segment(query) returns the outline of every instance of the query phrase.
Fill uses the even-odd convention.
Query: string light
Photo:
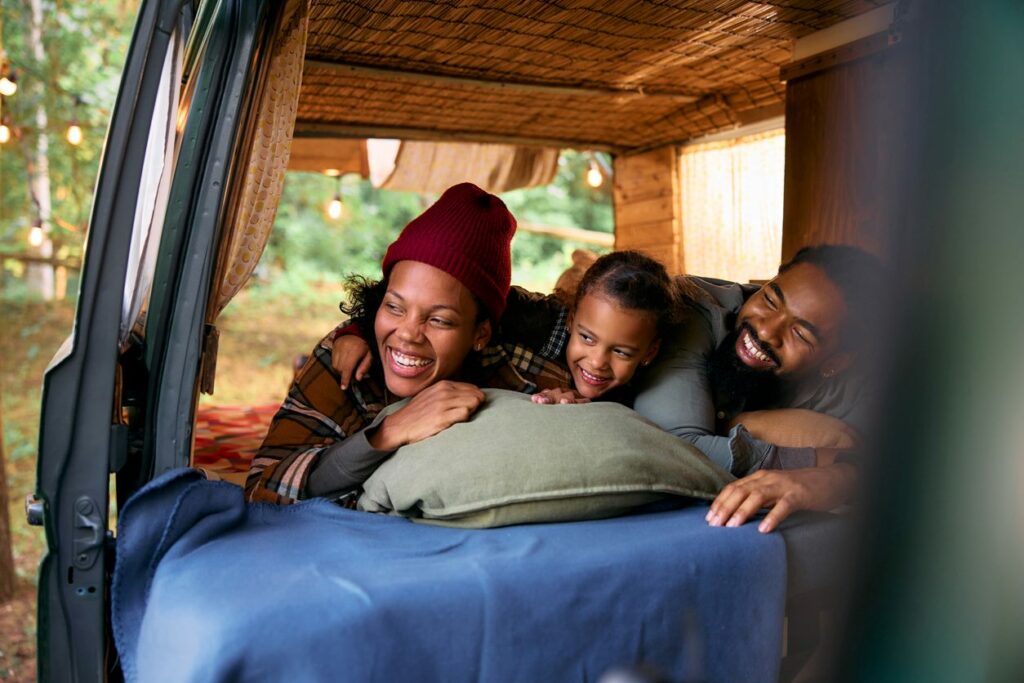
[[[340,193],[336,193],[331,201],[329,202],[327,210],[328,216],[333,220],[338,220],[342,217],[344,209]]]
[[[591,157],[586,175],[586,180],[589,186],[593,188],[598,188],[603,184],[604,177],[595,159]]]
[[[8,56],[6,51],[0,42],[0,95],[7,97],[14,95],[17,91],[17,75],[15,70],[8,60]],[[2,34],[3,18],[0,14],[0,34]]]
[[[3,110],[5,103],[2,96],[0,96],[0,144],[4,144],[10,141],[12,133],[9,116],[5,114]]]
[[[83,140],[83,132],[78,122],[78,111],[82,101],[80,97],[75,96],[73,100],[73,115],[66,130],[65,137],[69,144],[73,146],[78,146]]]
[[[327,206],[327,213],[330,219],[337,221],[341,218],[344,212],[344,209],[341,192],[341,184],[342,176],[340,172],[337,172],[338,184],[337,189],[333,197]]]
[[[44,240],[44,232],[42,227],[39,223],[35,223],[31,228],[28,235],[28,242],[33,247],[38,247],[42,245]]]
[[[83,140],[83,133],[81,128],[74,119],[68,126],[65,136],[68,143],[74,146],[78,146]]]
[[[12,68],[8,67],[0,78],[0,95],[9,97],[15,94],[18,88],[16,71]]]

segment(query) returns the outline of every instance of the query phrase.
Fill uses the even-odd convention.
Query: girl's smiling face
[[[411,397],[438,381],[456,376],[471,349],[483,347],[490,338],[491,326],[487,319],[477,323],[478,307],[469,290],[448,273],[422,262],[406,260],[395,264],[389,275],[386,293],[375,317],[374,329],[385,380],[388,389],[398,397]]]
[[[566,350],[566,359],[578,393],[587,398],[593,399],[629,382],[640,365],[649,363],[657,353],[659,345],[656,313],[620,307],[612,298],[598,290],[581,297],[569,320],[569,338]]]

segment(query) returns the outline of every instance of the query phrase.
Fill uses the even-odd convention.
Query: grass
[[[0,681],[33,681],[35,674],[35,589],[37,569],[46,545],[41,528],[27,526],[24,513],[24,497],[35,489],[37,440],[43,372],[53,354],[71,330],[75,310],[70,302],[13,302],[0,300],[0,398],[14,556],[19,585],[15,599],[0,607]],[[309,352],[318,340],[339,322],[341,315],[336,305],[343,295],[340,285],[314,285],[303,291],[281,292],[259,287],[242,291],[217,320],[221,332],[215,394],[201,399],[206,404],[272,403],[282,401],[292,376],[292,358],[297,354]]]

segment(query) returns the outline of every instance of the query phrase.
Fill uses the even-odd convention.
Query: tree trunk
[[[2,407],[0,405],[0,604],[5,603],[14,596],[15,588],[15,573],[10,525],[8,496],[6,476],[6,465],[3,442],[3,430]]]
[[[53,256],[53,246],[50,239],[51,205],[48,153],[48,118],[43,95],[46,85],[40,80],[34,84],[39,91],[39,104],[36,111],[35,123],[38,133],[35,156],[30,183],[31,192],[38,215],[39,224],[42,228],[44,236],[42,244],[33,248],[33,255],[48,258]],[[48,301],[54,299],[54,269],[52,265],[44,264],[34,264],[27,267],[27,282],[30,291]],[[29,35],[34,59],[37,65],[45,64],[46,57],[43,41],[43,13],[41,0],[30,0],[31,11]]]

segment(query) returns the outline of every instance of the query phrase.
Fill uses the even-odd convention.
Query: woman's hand
[[[383,450],[393,450],[401,446],[417,442],[441,432],[454,424],[467,421],[485,400],[485,395],[479,387],[466,383],[445,380],[432,385],[415,395],[405,406],[386,417],[367,439],[372,447]]]
[[[357,381],[362,380],[369,371],[373,360],[369,346],[360,336],[346,334],[334,339],[332,346],[331,362],[333,369],[340,374],[340,388],[345,391],[353,378]]]
[[[571,389],[546,389],[532,395],[531,399],[534,403],[543,404],[578,404],[589,403],[590,399],[581,396]]]

